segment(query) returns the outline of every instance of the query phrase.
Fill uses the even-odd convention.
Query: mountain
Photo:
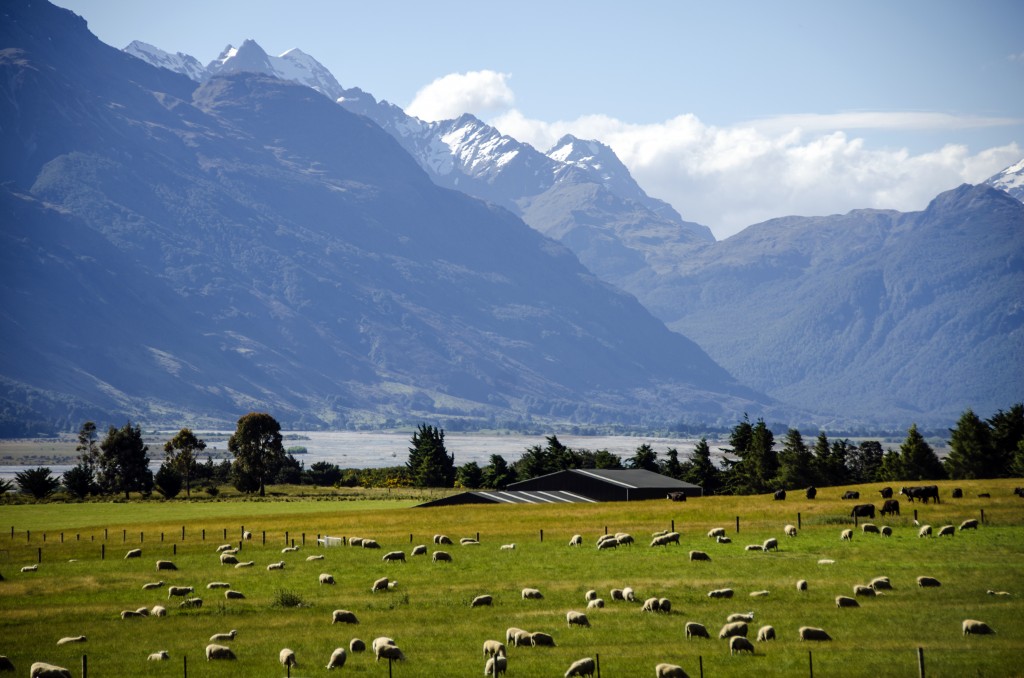
[[[741,385],[691,341],[667,329],[632,297],[599,280],[565,247],[530,228],[509,211],[436,185],[399,144],[379,126],[303,86],[227,67],[235,58],[280,69],[246,42],[200,83],[107,46],[90,34],[83,19],[46,2],[8,2],[0,12],[0,90],[0,208],[3,240],[0,327],[0,433],[21,434],[53,427],[74,431],[85,418],[118,424],[125,417],[151,425],[229,425],[250,409],[270,410],[286,428],[355,427],[437,420],[448,427],[553,421],[641,426],[679,422],[731,423],[742,412],[773,413],[772,401]]]
[[[985,183],[998,189],[1003,190],[1018,200],[1024,202],[1024,158],[1022,160],[1007,168],[1001,172],[987,179]]]

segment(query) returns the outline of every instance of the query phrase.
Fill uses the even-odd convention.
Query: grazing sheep
[[[452,557],[448,552],[442,551],[435,551],[432,555],[432,562],[452,562]]]
[[[87,642],[87,638],[83,635],[78,635],[80,636],[63,637],[56,642],[58,646],[67,644],[78,643],[82,643]]]
[[[133,549],[128,551],[124,557],[124,559],[138,558],[142,558],[142,549]]]
[[[237,630],[232,629],[232,630],[226,633],[221,633],[213,634],[210,638],[210,642],[215,643],[225,642],[227,641],[234,640],[237,634]]]
[[[145,607],[140,607],[135,610],[135,612],[141,616],[146,617],[150,616],[150,611]]]
[[[247,541],[252,540],[253,536],[251,531],[243,531],[242,536],[243,539]]]
[[[658,611],[662,612],[667,614],[671,612],[671,601],[666,598],[660,598],[658,602]]]
[[[689,551],[689,561],[711,561],[710,556],[706,552],[695,550]]]
[[[169,654],[167,650],[162,650],[148,655],[147,660],[150,661],[162,661],[169,660]]]
[[[706,628],[703,624],[691,621],[685,624],[685,634],[687,638],[696,637],[708,638],[710,637]]]
[[[612,600],[625,600],[624,594],[621,589],[610,589],[610,596]]]
[[[988,590],[985,592],[989,595],[1004,597],[1008,597],[1012,595],[1006,591],[1002,591]]]
[[[728,537],[724,536],[720,536],[716,538],[716,542],[720,544],[731,544],[732,540]]]
[[[811,500],[815,499],[817,491],[814,486],[807,487],[806,494],[806,499]]]
[[[846,596],[839,595],[841,596],[836,596],[835,600],[837,608],[854,607],[860,607],[859,603],[853,598]]]
[[[542,599],[543,597],[540,591],[534,588],[524,588],[521,593],[522,599]]]
[[[596,598],[589,601],[587,605],[587,609],[598,609],[603,608],[605,605],[604,599]]]
[[[653,597],[645,600],[642,606],[642,611],[656,612],[659,611],[660,607],[659,599],[657,597]]]
[[[713,539],[719,536],[726,536],[726,532],[725,528],[717,527],[718,528],[713,528],[709,531],[707,536]]]
[[[362,548],[367,549],[380,549],[381,547],[378,542],[372,539],[363,539],[361,543]]]
[[[758,591],[754,591],[749,594],[750,597],[765,597],[770,595],[770,591],[766,590],[760,590]]]
[[[148,610],[146,615],[144,615],[137,611],[133,610],[122,610],[119,617],[123,620],[135,618],[140,618],[148,615]]]
[[[505,644],[497,640],[486,640],[483,644],[483,657],[504,656],[507,654]]]
[[[239,561],[236,555],[228,553],[223,553],[219,556],[221,565],[233,565],[238,564]]]
[[[936,579],[932,577],[926,576],[919,576],[916,581],[919,587],[940,587],[941,583]]]
[[[406,658],[404,654],[396,645],[388,644],[384,644],[377,647],[375,653],[375,661],[379,661],[382,658],[397,661],[404,661]]]
[[[571,546],[582,546],[582,535],[576,534],[571,537],[569,544]]]
[[[802,641],[831,641],[832,639],[827,632],[820,628],[804,626],[799,628],[799,639]]]
[[[297,659],[294,651],[288,648],[283,648],[279,654],[279,660],[282,665],[286,667],[298,667]]]
[[[68,669],[43,662],[36,662],[31,665],[30,672],[30,678],[72,678],[72,674]]]
[[[763,544],[752,544],[745,546],[745,551],[763,551]]]
[[[267,571],[282,570],[285,568],[285,561],[281,561],[273,563],[267,565]]]
[[[688,674],[680,666],[664,663],[660,663],[655,666],[656,678],[689,678]]]
[[[151,609],[151,615],[157,617],[164,617],[167,615],[167,611],[164,606],[156,605]]]
[[[332,612],[332,624],[336,623],[357,624],[359,623],[355,614],[347,610],[339,609]]]
[[[745,651],[754,654],[755,650],[753,645],[747,638],[739,636],[732,636],[730,639],[730,654],[733,655]]]
[[[727,588],[723,589],[713,590],[708,593],[708,598],[732,598],[734,594],[733,590]]]
[[[24,573],[38,572],[38,564],[35,565],[23,566],[20,571]]]
[[[613,536],[609,538],[598,541],[596,548],[600,550],[610,549],[617,548],[618,544],[617,540],[615,540]],[[652,541],[652,546],[655,545]]]
[[[178,569],[174,563],[170,561],[162,560],[158,560],[156,563],[156,571],[166,570],[173,571]]]
[[[490,606],[492,605],[493,599],[491,595],[479,595],[474,598],[471,602],[471,607]]]
[[[510,543],[508,544],[504,544],[499,547],[499,550],[515,550],[516,546],[515,543]]]
[[[546,633],[540,632],[534,632],[529,634],[530,644],[535,647],[542,646],[553,647],[557,646],[552,636]]]
[[[980,522],[976,519],[969,519],[965,520],[960,524],[959,529],[961,531],[968,529],[973,529],[977,530]]]
[[[498,674],[504,674],[507,669],[507,658],[503,655],[490,658],[486,661],[483,675],[488,676],[492,676]]]
[[[892,586],[888,577],[880,576],[871,580],[868,585],[876,591],[883,590],[891,590]]]
[[[361,547],[363,540],[361,537],[349,537],[348,542],[349,546],[354,547]]]
[[[794,525],[788,524],[784,528],[784,532],[787,536],[792,537],[797,537],[797,529]]]
[[[161,588],[166,584],[162,579],[161,581],[147,583],[142,586],[142,590],[151,590]]]
[[[382,562],[397,562],[399,561],[404,563],[406,560],[405,552],[401,551],[393,551],[385,554],[382,558]]]
[[[634,543],[634,538],[630,534],[624,533],[618,533],[614,536],[618,545],[624,545],[628,546]],[[676,543],[678,543],[678,539],[676,539]]]
[[[433,542],[435,545],[442,544],[453,544],[452,540],[446,535],[436,534],[433,538]]]
[[[365,642],[358,638],[353,638],[350,642],[349,646],[349,650],[354,653],[366,651],[366,647]]]
[[[634,590],[630,587],[624,587],[623,592],[624,600],[631,602],[635,602],[636,599]]]
[[[758,643],[776,639],[776,633],[774,627],[770,625],[766,625],[761,627],[758,631],[757,638]]]
[[[719,633],[719,639],[729,638],[735,636],[746,636],[748,631],[748,626],[746,622],[740,621],[724,624]]]
[[[168,599],[175,597],[183,597],[195,592],[192,586],[168,586]]]
[[[395,646],[395,642],[392,638],[388,637],[377,637],[372,641],[371,646],[372,651],[376,654],[379,647],[387,645]]]
[[[670,532],[654,538],[651,542],[650,546],[664,546],[670,543],[680,544],[680,539],[681,535],[677,532]]]
[[[927,537],[932,535],[932,529],[931,525],[924,525],[919,528],[918,536],[919,538],[923,537]]]
[[[254,566],[254,561],[246,561],[237,563],[234,567],[237,569],[252,567]]]
[[[871,523],[864,523],[861,527],[863,533],[870,533],[879,534],[880,532],[879,528],[875,525]]]
[[[238,600],[246,598],[244,594],[239,591],[230,589],[225,591],[225,598],[231,600]]]
[[[800,579],[796,582],[796,586],[797,590],[802,591],[808,591],[808,584],[807,580]]]
[[[963,635],[981,635],[994,634],[995,632],[984,622],[976,620],[968,619],[963,621],[962,625]]]
[[[944,525],[938,530],[937,537],[948,536],[955,536],[955,527],[952,525]]]
[[[841,540],[852,541],[853,533],[852,529],[844,529],[841,533]]]
[[[892,528],[889,526],[882,526],[880,530],[881,535],[885,537],[888,537],[892,535]]]
[[[816,564],[823,565],[831,565],[835,564],[835,560],[831,559],[819,559]]]
[[[383,577],[374,581],[371,587],[371,592],[383,591],[387,591],[389,588],[389,581],[387,577]]]
[[[426,555],[427,551],[426,545],[417,545],[412,549],[411,554],[413,556]]]
[[[754,613],[755,612],[751,611],[747,613],[735,613],[728,616],[726,621],[729,623],[736,622],[743,622],[752,623],[754,619]]]
[[[764,551],[775,550],[777,553],[778,549],[778,540],[775,538],[769,538],[764,541],[762,546]]]
[[[464,546],[479,545],[480,542],[474,538],[465,537],[460,539],[460,545]]]
[[[588,602],[593,600],[598,597],[596,590],[588,590],[585,594],[584,599]]]
[[[853,592],[855,596],[868,597],[872,597],[876,596],[876,591],[873,587],[869,586],[859,585],[853,585]]]
[[[184,609],[194,609],[201,608],[203,604],[203,600],[200,598],[187,598],[179,604],[179,608]]]
[[[226,646],[215,644],[210,644],[206,646],[205,652],[207,661],[216,660],[236,660],[237,658],[231,649]]]
[[[529,644],[529,634],[522,629],[515,627],[508,627],[506,631],[506,644],[514,646],[518,646],[521,644]]]
[[[207,584],[206,588],[209,589],[230,588],[230,584],[226,582],[211,582]]]
[[[328,573],[321,573],[319,576],[319,584],[324,585],[332,585],[336,584],[335,580],[332,574]]]
[[[291,547],[286,547],[281,550],[281,554],[288,553],[296,552],[298,551],[300,547],[298,546],[289,546]]]
[[[564,674],[564,678],[570,678],[574,676],[593,676],[596,670],[596,664],[594,659],[587,657],[576,661],[572,663]]]

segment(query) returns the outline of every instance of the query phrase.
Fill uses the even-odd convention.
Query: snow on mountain
[[[1022,160],[1000,172],[987,180],[985,183],[1008,193],[1015,198],[1024,203],[1024,158]]]
[[[155,66],[160,67],[183,74],[195,81],[200,82],[207,77],[206,69],[198,60],[191,56],[180,52],[173,54],[167,52],[147,43],[136,40],[125,47],[123,51]]]

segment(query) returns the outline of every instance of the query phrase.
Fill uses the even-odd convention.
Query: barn
[[[447,506],[464,504],[567,503],[590,503],[616,501],[632,501],[664,498],[670,493],[682,492],[688,497],[702,497],[702,487],[653,472],[639,469],[572,469],[557,472],[510,484],[505,491],[469,491],[418,505],[421,507]]]

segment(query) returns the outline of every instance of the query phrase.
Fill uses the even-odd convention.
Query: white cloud
[[[425,121],[432,121],[455,118],[467,112],[480,116],[491,114],[508,109],[514,104],[514,94],[507,82],[511,75],[488,70],[449,74],[435,80],[418,91],[405,112]]]

